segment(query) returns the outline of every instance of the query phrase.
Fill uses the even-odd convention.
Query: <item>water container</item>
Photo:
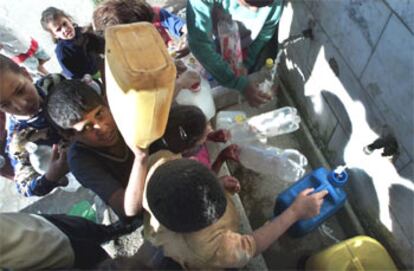
[[[307,159],[298,150],[288,149],[284,150],[271,146],[258,144],[254,145],[247,145],[239,146],[240,150],[239,158],[242,165],[245,167],[262,174],[276,176],[280,179],[286,182],[294,182],[303,176],[305,172],[304,166],[305,168],[308,163]]]
[[[323,204],[320,210],[320,214],[312,218],[296,222],[288,231],[291,236],[297,237],[302,236],[316,228],[328,218],[334,214],[344,205],[346,198],[346,194],[342,188],[342,186],[348,181],[348,175],[345,170],[339,173],[333,172],[321,167],[321,168],[314,170],[311,174],[307,175],[292,185],[287,189],[278,195],[274,210],[274,215],[276,216],[280,214],[290,206],[300,192],[307,188],[314,188],[316,193],[322,190],[327,190],[329,194],[325,196]]]
[[[330,270],[343,271],[353,270],[364,271],[373,270],[371,271],[383,270],[396,271],[398,270],[389,254],[381,244],[376,240],[367,236],[357,236],[350,239],[343,241],[328,248],[310,257],[306,262],[305,270],[315,270],[326,271]]]
[[[42,175],[46,173],[48,169],[52,155],[52,147],[47,145],[36,145],[38,144],[31,142],[29,142],[25,144],[25,148],[29,153],[29,159],[32,166],[35,170],[38,173]]]
[[[263,135],[256,130],[245,122],[243,123],[237,123],[233,125],[228,129],[230,132],[231,137],[230,138],[230,142],[233,144],[237,144],[241,145],[253,143],[254,144],[261,143],[265,144],[267,141],[267,137]]]
[[[217,28],[221,50],[221,54],[223,58],[230,66],[236,76],[239,76],[243,74],[243,58],[242,54],[240,38],[239,29],[237,23],[233,21],[230,15],[226,14],[217,22]]]
[[[292,107],[284,107],[279,109],[278,109],[252,117],[248,120],[248,124],[256,129],[261,133],[267,137],[271,137],[288,133],[295,131],[299,128],[299,124],[301,120],[297,113],[296,108]]]
[[[200,85],[198,91],[187,89],[182,89],[178,94],[175,99],[178,104],[187,105],[191,105],[196,106],[202,110],[208,121],[214,117],[216,111],[214,102],[210,86],[207,80],[201,78]],[[185,76],[185,73],[182,75]]]
[[[247,114],[242,111],[221,111],[217,114],[216,119],[216,129],[228,129],[235,124],[241,124],[247,121]]]
[[[106,47],[105,51],[106,85],[108,101],[112,114],[120,131],[126,142],[130,145],[135,145],[145,149],[155,140],[161,137],[164,133],[173,97],[175,85],[176,69],[172,59],[168,53],[163,40],[158,32],[152,24],[144,22],[130,24],[118,25],[107,28],[105,32]]]

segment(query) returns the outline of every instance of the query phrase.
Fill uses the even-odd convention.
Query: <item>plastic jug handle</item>
[[[359,271],[363,271],[366,270],[363,266],[361,262],[358,258],[352,258],[351,263],[352,261],[352,264],[355,269],[355,270]]]
[[[330,185],[326,184],[321,184],[320,186],[316,187],[314,191],[311,193],[317,193],[323,190],[327,190],[328,192],[324,199],[330,199],[335,204],[337,203],[337,199],[331,195],[334,195],[336,193]]]

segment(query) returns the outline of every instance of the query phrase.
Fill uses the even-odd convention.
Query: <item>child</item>
[[[49,123],[42,108],[46,96],[50,87],[63,79],[60,75],[50,75],[39,81],[34,86],[31,77],[25,68],[19,66],[10,59],[0,54],[0,75],[1,79],[0,90],[0,111],[7,113],[8,121],[7,150],[14,168],[14,178],[19,192],[25,196],[41,196],[47,194],[56,187],[66,185],[68,181],[64,177],[67,172],[66,156],[64,148],[59,150],[57,145],[61,140],[61,138],[53,127]],[[52,159],[45,174],[40,174],[35,170],[29,157],[29,154],[25,147],[27,142],[32,142],[38,145],[42,145],[53,146]]]
[[[0,256],[0,266],[9,270],[33,270],[56,269],[90,269],[96,266],[100,262],[109,258],[108,254],[101,248],[100,244],[132,231],[129,228],[117,223],[108,226],[96,224],[84,218],[64,215],[63,214],[41,215],[21,213],[0,213],[0,236],[2,252]]]
[[[56,44],[55,52],[59,63],[65,76],[70,79],[80,79],[86,74],[90,74],[95,79],[100,79],[99,66],[102,63],[97,63],[98,54],[103,53],[104,44],[103,40],[99,38],[95,35],[87,32],[74,24],[72,18],[63,11],[54,7],[50,7],[42,12],[41,21],[42,28],[47,31],[52,35],[53,40]]]
[[[144,195],[143,207],[149,212],[145,214],[144,234],[146,238],[156,246],[162,247],[165,256],[170,257],[177,262],[185,269],[196,269],[239,268],[245,266],[249,260],[263,252],[275,241],[294,223],[298,220],[311,218],[319,213],[326,191],[310,194],[313,189],[306,189],[300,193],[294,202],[284,213],[260,227],[251,234],[242,234],[238,233],[240,225],[238,215],[229,195],[222,190],[215,175],[207,167],[189,159],[178,159],[172,160],[164,157],[151,167],[148,174]]]
[[[196,160],[213,170],[217,175],[224,161],[229,160],[238,161],[238,157],[239,151],[237,145],[230,145],[220,152],[213,164],[211,164],[208,151],[205,144],[207,140],[218,142],[226,142],[230,136],[228,130],[221,130],[213,131],[205,116],[201,110],[197,106],[177,105],[172,108],[170,112],[165,133],[161,139],[153,143],[151,147],[151,153],[161,149],[167,149],[174,153],[180,153],[182,157],[189,158]],[[240,186],[238,180],[231,176],[224,176],[220,178],[225,188],[233,193],[240,191]]]
[[[121,24],[140,22],[150,22],[155,26],[163,39],[167,47],[177,46],[177,56],[183,56],[189,52],[186,43],[186,34],[187,32],[184,20],[162,8],[156,7],[152,7],[143,0],[106,0],[96,8],[93,14],[93,18],[94,26],[96,31],[104,31],[106,27]],[[174,39],[180,39],[185,43],[174,44]]]
[[[130,150],[119,133],[108,106],[103,98],[92,88],[85,83],[77,79],[64,81],[57,85],[48,99],[47,112],[56,126],[60,128],[62,133],[74,141],[68,152],[68,161],[70,170],[79,182],[96,193],[103,201],[109,205],[122,220],[129,220],[141,212],[141,204],[124,204],[124,202],[129,203],[131,197],[133,202],[141,202],[143,187],[143,180],[146,175],[146,165],[147,151],[131,145]]]
[[[254,66],[255,62],[266,43],[270,41],[275,34],[282,11],[283,5],[283,1],[279,0],[266,0],[262,1],[250,0],[233,0],[211,1],[189,0],[187,4],[188,38],[191,51],[204,67],[214,78],[217,81],[224,86],[238,90],[245,96],[250,105],[257,106],[268,101],[270,96],[261,92],[245,75],[238,76],[235,73],[216,50],[217,32],[217,22],[227,15],[231,15],[233,21],[238,21],[242,49],[244,49],[247,57],[244,61],[245,67],[250,70]]]

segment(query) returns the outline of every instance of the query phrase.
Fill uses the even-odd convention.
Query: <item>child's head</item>
[[[58,9],[54,7],[50,7],[42,12],[41,19],[41,24],[43,29],[51,33],[53,41],[55,42],[60,39],[63,40],[70,40],[74,38],[76,34],[75,31],[75,26],[71,17],[62,10]]]
[[[113,118],[110,111],[103,98],[91,87],[80,80],[66,80],[56,85],[52,91],[48,98],[46,107],[48,115],[53,122],[57,126],[62,130],[64,134],[69,136],[73,139],[92,147],[107,147],[114,146],[118,141],[120,136]]]
[[[10,114],[22,116],[32,116],[39,112],[41,102],[41,98],[32,82],[32,79],[27,70],[19,66],[6,56],[0,54],[0,76],[1,80],[0,85],[0,110]]]
[[[106,0],[97,7],[93,13],[93,21],[94,27],[96,31],[104,31],[106,27],[121,24],[125,24],[145,21],[148,22],[152,22],[154,15],[154,13],[151,6],[143,0]]]
[[[190,159],[177,159],[166,163],[158,167],[148,181],[146,196],[150,210],[159,222],[167,228],[175,232],[193,232],[204,228],[214,223],[224,214],[227,205],[227,201],[222,187],[217,178],[209,169],[198,162]]]
[[[177,105],[172,107],[168,118],[166,130],[162,139],[169,150],[175,153],[191,152],[191,150],[196,149],[206,141],[208,133],[212,130],[206,118],[202,111],[197,106],[181,105]]]

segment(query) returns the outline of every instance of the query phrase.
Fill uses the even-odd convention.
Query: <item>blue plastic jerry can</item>
[[[278,195],[274,210],[274,215],[277,216],[289,207],[294,201],[298,194],[307,188],[313,188],[315,189],[314,193],[324,190],[328,190],[328,195],[325,196],[324,201],[320,210],[320,214],[310,219],[302,220],[297,221],[288,231],[289,234],[294,237],[299,237],[308,233],[316,228],[327,219],[338,211],[344,204],[346,200],[346,194],[342,187],[348,181],[348,173],[344,170],[340,172],[330,171],[322,167],[321,167],[308,174]]]

